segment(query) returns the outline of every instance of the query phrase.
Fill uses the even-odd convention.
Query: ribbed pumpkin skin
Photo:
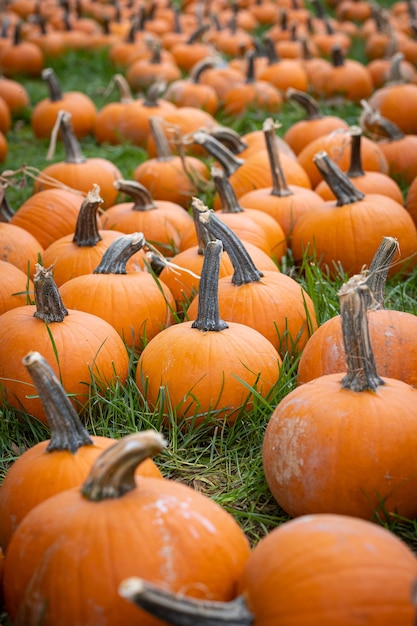
[[[38,138],[49,138],[53,129],[58,114],[61,109],[70,112],[72,116],[72,122],[75,135],[80,139],[94,132],[97,114],[97,110],[95,104],[85,93],[74,91],[63,93],[62,99],[54,101],[48,98],[39,101],[34,108],[31,118],[31,126],[35,136]]]
[[[395,378],[417,387],[417,316],[406,312],[383,309],[376,311],[368,311],[367,316],[372,347],[378,372],[381,376]],[[346,363],[340,317],[336,316],[321,325],[309,339],[298,364],[298,384],[304,383],[326,374],[346,371]]]
[[[207,497],[178,482],[158,479],[144,478],[138,480],[138,487],[121,497],[91,502],[82,497],[77,488],[48,499],[30,512],[22,522],[9,545],[4,581],[5,603],[12,620],[19,618],[26,626],[36,626],[42,614],[42,626],[72,626],[76,624],[98,624],[97,617],[107,626],[159,626],[162,622],[146,614],[120,597],[117,591],[119,585],[126,577],[139,576],[175,591],[209,599],[229,600],[234,597],[237,584],[250,552],[247,539],[233,518]],[[73,581],[74,602],[68,602],[68,580]],[[65,572],[65,576],[57,576],[56,572]]]
[[[0,273],[1,277],[0,288],[0,315],[10,309],[25,305],[28,297],[33,298],[33,284],[24,272],[14,265],[5,261],[0,260]]]
[[[295,260],[300,261],[305,250],[311,255],[315,252],[321,263],[328,266],[334,272],[334,263],[340,261],[345,272],[350,275],[360,273],[363,266],[371,264],[373,253],[387,232],[398,240],[401,253],[401,261],[411,258],[407,267],[412,268],[416,261],[414,257],[417,246],[417,231],[410,215],[403,207],[390,198],[377,194],[367,194],[363,200],[338,207],[334,201],[323,202],[323,206],[302,215],[294,226],[292,248]],[[393,272],[401,270],[401,263],[393,267]]]
[[[11,223],[25,229],[33,235],[45,249],[54,241],[66,235],[73,233],[74,231],[80,207],[83,200],[83,195],[62,189],[50,188],[32,195],[19,207],[15,214],[11,219]]]
[[[100,194],[103,199],[103,209],[115,204],[118,193],[113,184],[113,182],[123,177],[120,171],[111,161],[104,158],[98,157],[91,157],[80,163],[73,163],[64,161],[50,164],[45,167],[41,172],[42,180],[39,178],[35,180],[34,189],[36,193],[52,186],[42,179],[47,176],[54,178],[71,188],[86,193],[96,184],[100,187]]]
[[[23,272],[30,275],[34,272],[35,265],[38,260],[38,255],[43,253],[44,249],[40,242],[30,233],[23,228],[14,224],[0,222],[0,259],[13,264]]]
[[[11,467],[8,471],[0,489],[0,545],[5,551],[12,535],[23,518],[32,508],[46,499],[66,490],[81,485],[87,477],[93,463],[103,450],[114,444],[116,440],[109,437],[92,436],[93,444],[81,446],[75,453],[65,450],[45,451],[50,440],[43,441],[26,450]],[[146,459],[137,469],[138,475],[163,478],[160,471],[151,459]]]
[[[128,377],[129,359],[124,343],[111,326],[100,318],[80,311],[70,310],[63,322],[57,322],[47,325],[33,315],[36,310],[34,304],[9,310],[0,316],[0,334],[2,338],[0,345],[0,381],[11,405],[18,409],[22,407],[29,413],[42,421],[46,419],[40,399],[27,397],[34,394],[34,388],[30,376],[22,363],[23,358],[30,350],[37,350],[44,356],[61,381],[67,393],[76,394],[76,399],[83,404],[88,398],[88,385],[91,381],[90,366],[100,385],[101,380],[105,385],[115,380],[115,371],[122,384]],[[58,352],[59,366],[54,351],[54,346]],[[53,342],[48,333],[48,329],[53,337]]]
[[[373,391],[355,392],[341,387],[342,373],[325,375],[298,387],[284,398],[275,409],[268,423],[264,439],[263,456],[265,475],[272,493],[281,507],[293,517],[313,513],[329,513],[344,514],[371,520],[376,512],[383,516],[384,512],[395,512],[404,517],[413,518],[417,515],[417,471],[415,460],[417,453],[417,440],[414,435],[417,415],[417,389],[396,379],[384,378],[385,383]]]
[[[315,329],[317,325],[313,303],[308,295],[294,279],[282,273],[265,271],[260,281],[237,286],[233,284],[230,276],[219,279],[219,305],[220,315],[226,322],[231,321],[247,325],[258,331],[270,341],[282,356],[288,351],[293,354],[302,351],[310,336],[309,328]],[[197,316],[198,296],[192,302],[188,310],[189,319],[193,319]]]
[[[156,406],[161,387],[166,387],[170,400],[170,405],[176,409],[178,419],[189,417],[196,413],[203,414],[200,421],[204,420],[204,414],[210,413],[212,418],[222,419],[226,416],[232,422],[243,405],[249,410],[253,403],[252,399],[248,400],[248,389],[241,381],[245,381],[250,387],[256,384],[260,394],[266,396],[278,379],[280,359],[274,346],[258,332],[244,325],[230,322],[227,330],[204,332],[191,327],[192,322],[184,322],[166,329],[158,335],[146,346],[139,359],[136,377],[138,388],[145,396],[151,406]]]
[[[249,608],[256,616],[256,625],[263,626],[359,626],[365,624],[372,626],[410,626],[416,611],[412,604],[410,589],[417,575],[417,561],[412,551],[396,536],[380,526],[354,518],[335,515],[309,515],[287,522],[273,530],[254,548],[241,580],[240,591],[244,593]]]
[[[169,289],[161,281],[157,282],[150,274],[143,272],[133,272],[129,274],[86,274],[72,279],[61,286],[60,292],[63,299],[69,307],[95,315],[99,316],[113,327],[123,339],[128,346],[139,349],[143,348],[143,342],[149,341],[174,321],[173,312],[176,308],[175,300]]]

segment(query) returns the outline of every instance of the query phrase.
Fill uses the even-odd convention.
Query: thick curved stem
[[[200,600],[188,597],[181,596],[160,588],[139,578],[133,577],[123,581],[119,587],[119,594],[123,597],[156,617],[176,626],[235,626],[252,626],[255,617],[248,611],[243,595],[229,602],[220,602]]]
[[[152,430],[148,430],[128,435],[122,438],[113,445],[102,452],[93,465],[88,476],[81,489],[82,495],[91,501],[99,501],[112,498],[117,498],[136,488],[135,473],[137,466],[145,460],[152,457],[166,449],[166,442],[162,435]]]
[[[202,130],[200,130],[193,133],[193,141],[201,146],[212,156],[218,161],[225,171],[228,178],[240,168],[244,164],[244,160],[237,157],[224,145],[211,134]]]
[[[118,179],[114,183],[114,187],[119,191],[129,196],[133,202],[132,210],[143,211],[155,210],[157,207],[148,189],[138,182],[133,180]]]
[[[342,387],[357,392],[374,391],[385,382],[378,374],[371,345],[367,317],[367,310],[364,294],[369,288],[363,275],[355,275],[339,290],[340,311],[347,368],[347,373],[342,380]]]
[[[74,454],[81,447],[87,445],[93,445],[93,441],[81,422],[64,389],[52,369],[39,352],[30,352],[23,359],[23,363],[28,371],[34,383],[41,401],[44,408],[50,430],[50,440],[46,449],[47,452],[67,450]]]
[[[64,306],[59,290],[53,278],[53,266],[46,268],[37,263],[35,266],[36,270],[33,278],[34,288],[34,298],[36,309],[33,316],[47,323],[62,322],[68,314],[68,310]]]
[[[131,256],[140,250],[145,243],[145,238],[142,232],[135,233],[129,234],[120,237],[111,243],[104,253],[100,263],[96,268],[93,273],[98,274],[127,274],[126,265]]]
[[[385,288],[389,269],[391,265],[394,256],[399,250],[399,244],[397,239],[388,236],[383,238],[381,243],[377,250],[369,267],[368,274],[367,283],[369,291],[365,290],[364,293],[366,305],[368,310],[380,309],[385,307]]]
[[[63,99],[63,95],[61,87],[57,77],[53,68],[48,68],[44,69],[41,74],[42,79],[46,81],[48,87],[49,93],[49,97],[52,102],[56,102]]]
[[[81,206],[77,219],[73,240],[75,244],[80,247],[92,247],[102,240],[102,236],[100,235],[97,218],[98,210],[103,202],[103,200],[100,196],[100,189],[98,185],[94,185],[93,189],[89,191]]]
[[[342,206],[363,200],[365,196],[362,192],[355,187],[349,178],[339,167],[334,161],[329,158],[328,154],[324,151],[320,151],[312,158],[323,177],[335,195],[337,200],[337,206]]]

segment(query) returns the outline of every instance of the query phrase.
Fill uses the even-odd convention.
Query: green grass
[[[84,422],[90,433],[116,438],[135,431],[150,428],[161,429],[169,443],[168,449],[155,459],[165,477],[179,480],[202,492],[220,504],[237,519],[254,546],[269,530],[289,519],[273,499],[266,484],[262,466],[262,441],[267,422],[277,403],[295,387],[297,359],[285,358],[280,378],[267,401],[256,400],[254,410],[245,414],[231,426],[221,422],[217,426],[208,425],[181,427],[173,415],[164,420],[158,411],[151,411],[138,392],[134,379],[137,356],[131,355],[131,376],[126,385],[117,387],[104,396],[93,393],[83,417]],[[9,154],[2,170],[16,172],[14,178],[7,174],[8,185],[7,196],[14,210],[32,193],[33,181],[30,175],[21,170],[23,165],[41,169],[47,165],[46,156],[49,142],[35,140],[30,129],[30,111],[26,111],[14,124],[8,135]],[[106,90],[115,71],[107,61],[105,52],[94,53],[78,52],[52,62],[64,90],[79,89],[91,96],[99,108],[117,97]],[[24,413],[20,413],[5,406],[0,412],[0,482],[15,459],[27,448],[48,437],[48,428]],[[304,262],[302,269],[294,267],[289,256],[283,260],[282,270],[299,280],[313,300],[318,322],[322,323],[339,312],[337,292],[345,277],[331,278],[315,264]],[[85,156],[102,156],[111,160],[117,165],[125,178],[129,178],[137,165],[147,157],[144,151],[130,145],[98,146],[92,137],[81,141]],[[417,269],[405,277],[394,277],[388,281],[386,292],[386,307],[417,313]],[[391,530],[404,539],[413,549],[417,549],[416,521],[394,518],[390,525]],[[264,115],[254,114],[238,120],[232,120],[220,115],[219,122],[232,126],[241,133],[261,128]],[[352,124],[358,122],[359,106],[352,104],[336,107],[323,103],[322,112],[342,115]],[[298,108],[286,103],[278,119],[282,124],[281,133],[304,115]],[[24,80],[33,105],[46,96],[46,89],[42,80]],[[58,142],[54,160],[63,159],[62,147]],[[361,42],[355,41],[355,54],[358,58],[362,53]],[[210,204],[209,191],[201,200]]]

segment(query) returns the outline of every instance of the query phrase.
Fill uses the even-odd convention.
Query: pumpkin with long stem
[[[305,112],[305,117],[291,125],[286,131],[283,136],[284,140],[288,143],[297,155],[309,142],[318,137],[329,133],[339,128],[348,128],[347,122],[342,118],[336,115],[324,114],[321,111],[318,103],[309,93],[292,88],[286,89],[286,98],[291,103],[296,103]]]
[[[391,271],[396,273],[413,267],[417,261],[415,253],[417,249],[417,231],[411,216],[403,206],[389,197],[378,194],[364,194],[357,189],[349,178],[323,150],[316,155],[315,162],[321,173],[332,189],[337,199],[333,201],[328,201],[303,215],[294,226],[292,248],[295,260],[299,262],[305,253],[315,256],[320,264],[328,267],[331,273],[341,270],[350,275],[360,272],[362,267],[371,263],[374,252],[387,232],[398,240],[403,260],[394,266]]]
[[[233,275],[219,279],[218,294],[220,315],[227,322],[237,322],[252,327],[265,336],[276,347],[282,359],[286,353],[295,354],[301,351],[317,325],[313,304],[309,296],[294,279],[280,272],[272,271],[261,271],[257,269],[245,248],[229,227],[221,221],[217,215],[210,210],[200,214],[200,219],[212,237],[221,240],[232,261],[234,269]],[[190,304],[187,312],[190,319],[194,318],[198,310],[199,295]]]
[[[167,138],[164,132],[160,118],[152,116],[149,121],[157,147],[157,156],[139,164],[134,170],[132,178],[147,188],[154,199],[174,202],[186,208],[190,205],[192,197],[197,191],[200,185],[209,180],[209,171],[207,165],[201,160],[190,155],[173,155]]]
[[[415,164],[417,157],[417,131],[413,134],[409,133],[405,134],[396,123],[381,115],[381,113],[370,106],[368,102],[362,101],[363,112],[360,117],[360,122],[364,131],[375,139],[385,156],[388,163],[390,176],[394,179],[399,181],[403,184],[410,184],[417,175],[417,167]]]
[[[99,316],[113,326],[129,347],[139,349],[159,332],[174,322],[175,302],[169,289],[158,279],[146,271],[128,270],[128,262],[143,248],[145,241],[143,232],[118,236],[105,251],[97,267],[91,272],[72,278],[61,286],[60,291],[62,297],[71,308]],[[112,306],[116,301],[118,306]]]
[[[2,402],[7,401],[13,408],[25,410],[42,421],[47,420],[39,397],[33,396],[33,386],[30,376],[22,362],[22,358],[29,350],[37,350],[43,355],[59,378],[75,405],[83,405],[88,399],[90,386],[94,384],[98,391],[102,388],[126,381],[128,375],[129,357],[123,341],[112,326],[97,316],[79,311],[66,309],[53,278],[52,268],[45,268],[37,263],[34,279],[34,304],[17,307],[0,315],[0,331],[2,338],[0,346],[0,381],[2,385]]]
[[[352,181],[357,189],[364,193],[376,193],[390,197],[398,203],[403,205],[403,195],[401,189],[395,180],[389,175],[382,172],[374,171],[369,170],[365,171],[362,164],[362,146],[363,136],[362,129],[358,126],[353,126],[350,128],[351,140],[350,164],[346,174]],[[321,196],[324,200],[334,200],[335,196],[327,182],[323,179],[315,188],[315,192]],[[389,163],[388,155],[383,143],[378,143],[387,158]]]
[[[233,322],[227,323],[220,318],[218,304],[218,277],[222,243],[217,240],[206,245],[199,289],[199,310],[195,320],[175,325],[163,331],[147,344],[140,357],[136,375],[136,380],[139,390],[151,407],[157,407],[166,416],[172,410],[177,420],[191,419],[197,423],[207,420],[213,422],[226,419],[231,423],[236,419],[241,411],[252,408],[254,393],[266,396],[278,379],[281,360],[275,347],[259,332],[243,324]]]
[[[24,517],[8,546],[3,585],[6,608],[13,621],[21,620],[28,625],[42,621],[43,626],[71,626],[77,622],[96,623],[97,611],[109,626],[156,626],[159,622],[125,602],[118,594],[118,585],[127,577],[138,575],[175,592],[185,592],[187,596],[229,601],[234,598],[239,580],[250,553],[248,540],[233,517],[208,497],[177,481],[134,476],[141,462],[163,451],[166,446],[165,439],[157,431],[149,430],[124,437],[97,458],[82,486],[71,489],[47,499]],[[68,580],[73,580],[76,585],[77,600],[68,604]],[[65,571],[66,575],[57,577],[56,571]]]
[[[385,308],[385,285],[389,269],[393,259],[399,252],[398,242],[393,237],[384,237],[369,267],[367,282],[370,294],[367,317],[375,360],[380,375],[399,379],[411,385],[417,386],[417,355],[415,350],[417,334],[417,317],[410,313]],[[326,374],[345,371],[346,363],[340,314],[331,318],[321,325],[310,338],[302,353],[298,366],[298,383],[301,384]]]
[[[171,256],[178,252],[185,230],[194,223],[191,217],[180,204],[166,200],[155,200],[145,186],[134,180],[127,180],[121,179],[114,182],[117,190],[129,197],[125,201],[116,204],[108,208],[103,216],[103,224],[110,229],[114,228],[124,233],[143,232],[148,243],[150,243],[166,256]]]
[[[98,186],[94,186],[88,193],[81,205],[74,233],[61,238],[52,243],[44,252],[42,259],[45,266],[54,265],[54,280],[58,286],[77,276],[92,272],[100,261],[104,252],[110,244],[122,235],[121,231],[101,228],[101,224],[97,215],[103,202]],[[144,269],[144,257],[139,254],[130,260],[130,269]]]
[[[73,91],[63,92],[60,85],[58,78],[53,68],[49,67],[42,70],[42,77],[48,87],[49,93],[49,97],[39,101],[33,109],[31,117],[31,127],[36,138],[49,138],[55,124],[58,113],[62,110],[67,110],[71,115],[73,129],[76,136],[80,139],[94,132],[97,114],[97,110],[96,106],[90,97],[80,91]]]
[[[390,520],[394,516],[413,518],[417,513],[415,493],[417,486],[417,473],[414,461],[417,450],[417,442],[413,435],[415,426],[417,389],[397,379],[380,376],[377,370],[367,322],[366,292],[368,288],[365,279],[360,275],[354,275],[339,291],[340,308],[346,359],[345,375],[338,373],[321,376],[291,391],[278,405],[272,414],[265,432],[263,447],[263,464],[266,478],[271,491],[278,504],[291,516],[315,513],[339,513],[371,520]]]
[[[126,579],[119,587],[120,595],[158,618],[176,626],[190,626],[197,623],[201,626],[267,626],[282,624],[296,624],[300,626],[343,626],[364,623],[387,626],[394,622],[400,626],[407,626],[412,623],[415,612],[411,591],[415,586],[417,571],[417,560],[411,549],[389,530],[366,521],[345,516],[320,514],[305,516],[281,524],[260,540],[249,557],[240,582],[238,598],[226,603],[197,600],[168,592],[162,588],[137,577]],[[396,575],[391,575],[394,566]]]
[[[116,201],[117,191],[112,184],[116,180],[122,178],[122,174],[115,164],[103,157],[85,157],[82,152],[81,147],[72,127],[71,114],[62,110],[58,115],[55,128],[60,131],[65,151],[65,159],[51,164],[42,169],[35,181],[34,188],[35,193],[44,189],[57,186],[61,183],[65,186],[87,193],[96,183],[100,188],[103,199],[103,208],[110,206]]]
[[[9,468],[0,488],[0,545],[5,551],[13,533],[26,514],[38,504],[60,492],[82,484],[86,478],[94,460],[108,447],[117,441],[109,437],[91,435],[87,432],[61,384],[50,366],[41,354],[37,351],[26,354],[22,360],[31,377],[44,407],[50,432],[50,437],[25,450]],[[153,477],[163,477],[152,459],[148,459],[138,466],[138,474]]]
[[[303,186],[288,184],[284,169],[281,160],[281,152],[275,138],[276,123],[269,117],[264,121],[263,126],[264,137],[268,154],[272,185],[249,191],[240,196],[239,201],[243,208],[249,208],[269,214],[281,227],[286,239],[287,245],[291,246],[292,231],[295,223],[304,212],[312,210],[321,203],[321,199],[316,192]]]

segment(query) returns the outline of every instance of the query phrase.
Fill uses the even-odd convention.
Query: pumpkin
[[[30,98],[28,92],[25,87],[17,80],[0,75],[0,95],[7,104],[12,115],[18,114],[30,106]]]
[[[232,261],[234,270],[233,275],[221,278],[218,287],[219,313],[226,322],[237,322],[252,327],[266,337],[276,347],[282,359],[288,353],[293,355],[302,351],[311,334],[317,326],[313,303],[308,295],[294,279],[280,272],[274,271],[260,271],[254,264],[249,254],[231,229],[212,211],[206,211],[200,215],[200,219],[212,237],[221,240]],[[186,313],[193,320],[198,312],[199,296],[195,296]]]
[[[288,88],[293,88],[302,91],[308,91],[308,76],[300,60],[293,58],[287,58],[279,53],[279,43],[273,43],[269,36],[265,36],[263,40],[266,52],[268,56],[268,64],[258,73],[258,79],[269,82],[284,94]]]
[[[103,216],[103,223],[106,228],[111,229],[115,228],[124,233],[143,232],[148,243],[167,256],[171,256],[178,252],[184,233],[193,220],[180,204],[166,200],[154,200],[148,189],[135,180],[125,180],[121,179],[114,182],[117,191],[126,195],[129,199],[114,205],[107,210]]]
[[[340,309],[346,358],[346,373],[324,375],[296,388],[283,399],[272,413],[265,432],[263,447],[263,466],[269,487],[278,504],[293,517],[313,513],[328,513],[345,514],[370,520],[389,519],[394,515],[412,518],[417,514],[416,500],[414,494],[417,487],[417,475],[414,460],[417,449],[417,441],[411,436],[415,425],[417,389],[397,379],[379,376],[369,336],[365,302],[366,279],[354,275],[339,291]]]
[[[413,267],[416,262],[415,253],[417,246],[417,232],[411,216],[403,206],[390,198],[379,194],[364,194],[357,189],[352,182],[328,156],[324,151],[315,156],[315,162],[336,196],[337,200],[324,202],[322,206],[305,213],[294,226],[292,248],[295,261],[300,262],[306,253],[315,257],[320,265],[328,267],[332,274],[341,270],[350,275],[360,272],[363,264],[368,265],[383,236],[388,232],[398,240],[404,261],[398,264],[392,269],[393,273]]]
[[[33,280],[35,304],[18,307],[3,313],[0,317],[0,329],[2,340],[0,347],[0,381],[2,385],[2,402],[6,401],[13,407],[19,410],[23,409],[40,420],[45,421],[45,414],[40,399],[32,396],[33,388],[29,375],[22,362],[23,356],[30,350],[36,350],[43,354],[61,380],[64,387],[71,396],[76,406],[84,404],[88,398],[90,384],[94,381],[97,388],[108,387],[117,382],[124,383],[128,376],[129,359],[125,345],[113,327],[99,317],[79,311],[69,311],[65,308],[53,278],[52,269],[37,264]]]
[[[398,243],[393,237],[384,237],[369,267],[367,285],[370,294],[367,317],[376,365],[381,376],[400,379],[411,385],[417,386],[417,359],[414,347],[417,328],[417,317],[412,314],[397,310],[386,309],[384,305],[384,288],[389,268],[393,258],[400,252]],[[340,314],[329,319],[317,329],[306,344],[298,364],[298,383],[301,384],[323,375],[338,372],[345,372],[346,360]]]
[[[362,142],[363,138],[362,129],[358,126],[352,126],[350,129],[351,139],[350,162],[349,168],[346,173],[352,181],[357,189],[365,194],[370,193],[375,193],[388,196],[398,203],[402,205],[404,201],[401,189],[396,181],[389,175],[382,172],[369,170],[365,171],[362,165]],[[315,192],[325,200],[334,200],[335,196],[333,192],[326,181],[322,180],[315,188]],[[387,158],[389,165],[390,165],[389,155],[385,149],[383,143],[378,143]]]
[[[201,601],[175,594],[138,577],[127,578],[118,588],[122,597],[170,624],[181,626],[194,620],[201,626],[214,626],[224,624],[266,626],[273,624],[296,624],[300,626],[337,626],[358,625],[362,622],[379,626],[389,626],[393,620],[400,626],[411,624],[415,613],[411,593],[415,585],[417,560],[410,548],[389,530],[366,521],[342,515],[318,514],[301,517],[281,524],[262,538],[252,551],[240,580],[238,597],[228,603]],[[395,564],[396,576],[390,575]]]
[[[157,278],[145,271],[127,271],[127,261],[141,249],[145,242],[143,233],[133,233],[128,235],[121,235],[111,243],[104,253],[100,262],[93,272],[75,277],[63,284],[60,289],[61,295],[70,308],[86,312],[102,318],[114,327],[127,345],[139,350],[163,329],[172,324],[174,320],[175,302],[170,290]],[[116,301],[118,306],[111,306]]]
[[[286,89],[286,98],[291,103],[295,103],[300,106],[305,114],[304,118],[290,125],[282,137],[289,145],[296,154],[299,154],[304,147],[314,139],[327,134],[339,128],[348,128],[347,122],[339,116],[328,114],[326,115],[322,113],[316,100],[309,94],[305,91],[301,91],[293,88]]]
[[[171,83],[168,87],[165,93],[165,98],[174,104],[178,107],[186,106],[204,110],[214,116],[217,111],[219,102],[217,94],[213,87],[200,82],[200,77],[209,67],[213,67],[214,63],[213,60],[204,59],[191,68],[188,78],[180,79]]]
[[[41,76],[48,86],[49,93],[49,97],[41,100],[33,107],[31,118],[31,128],[36,138],[49,138],[56,122],[57,117],[60,110],[66,110],[71,114],[72,126],[76,137],[80,139],[94,132],[96,120],[97,112],[96,106],[90,97],[80,91],[74,91],[63,93],[57,76],[53,68],[48,67],[42,70]]]
[[[0,314],[8,310],[27,304],[30,300],[31,295],[33,295],[33,283],[28,277],[26,273],[13,264],[6,261],[0,260],[0,273],[1,277],[0,286]]]
[[[250,409],[253,405],[253,394],[257,393],[265,397],[278,379],[281,360],[274,346],[259,332],[242,324],[224,321],[219,317],[217,292],[219,267],[222,245],[220,241],[207,243],[199,288],[199,308],[197,318],[193,321],[182,322],[164,330],[146,345],[139,359],[136,377],[137,387],[151,408],[157,407],[166,416],[171,410],[178,421],[188,419],[197,423],[207,420],[211,423],[224,419],[232,423],[243,409]],[[247,389],[256,386],[256,392]]]
[[[125,71],[125,76],[128,83],[134,92],[138,92],[148,87],[157,80],[163,80],[168,83],[172,82],[181,78],[181,71],[171,53],[171,52],[161,50],[161,43],[156,40],[151,40],[148,45],[151,50],[151,55],[148,57],[140,58],[129,63]]]
[[[40,48],[35,44],[29,41],[22,40],[21,33],[22,23],[20,20],[14,25],[13,37],[7,45],[0,47],[0,65],[2,73],[5,77],[13,79],[22,76],[39,77],[44,66],[44,56]]]
[[[177,481],[135,476],[135,469],[143,460],[163,451],[167,442],[156,431],[142,431],[122,438],[97,458],[82,486],[67,490],[44,501],[27,514],[15,532],[8,547],[4,575],[4,592],[6,608],[12,620],[23,619],[27,625],[36,623],[42,613],[43,626],[69,626],[81,621],[95,623],[98,611],[109,626],[121,626],[126,623],[139,626],[155,626],[160,623],[126,602],[118,595],[118,586],[125,578],[136,574],[176,592],[182,591],[190,596],[230,601],[235,595],[238,582],[250,553],[248,540],[232,516],[206,496]],[[68,579],[81,581],[76,590],[77,600],[68,604]],[[56,571],[66,571],[66,577],[56,577]]]
[[[54,266],[54,280],[58,286],[79,275],[88,274],[94,270],[100,261],[104,252],[112,242],[124,234],[118,230],[98,228],[103,224],[98,216],[103,200],[100,195],[100,190],[96,184],[87,194],[80,208],[74,232],[58,239],[48,246],[44,252],[42,259],[45,266]],[[130,270],[144,269],[144,254],[136,254],[129,262]]]
[[[58,185],[57,181],[70,188],[87,193],[95,183],[100,187],[103,203],[103,208],[110,206],[116,201],[117,191],[114,187],[113,182],[122,177],[120,170],[108,159],[101,157],[86,158],[82,153],[81,147],[74,133],[70,113],[62,110],[57,119],[56,128],[60,130],[65,151],[65,160],[56,162],[46,166],[35,179],[34,188],[35,193]]]
[[[38,258],[43,252],[43,247],[34,236],[23,228],[12,223],[0,221],[0,260],[11,263],[17,267],[27,275],[33,271]]]
[[[168,141],[164,133],[160,119],[152,116],[149,120],[157,148],[157,157],[149,159],[139,164],[133,171],[133,179],[148,189],[154,199],[174,202],[186,208],[190,205],[192,197],[198,190],[199,186],[209,179],[209,171],[207,165],[201,160],[190,155],[184,156],[177,156],[172,154]]]
[[[29,232],[45,249],[52,243],[59,238],[74,232],[82,200],[84,195],[80,192],[56,188],[49,188],[29,196],[17,209],[11,218],[10,223]]]
[[[9,468],[0,488],[0,545],[5,552],[15,529],[28,512],[38,504],[60,492],[82,484],[86,478],[94,460],[108,447],[114,444],[116,440],[109,437],[97,436],[90,436],[82,424],[80,418],[67,396],[64,389],[49,364],[40,353],[35,351],[24,356],[23,363],[28,371],[43,404],[50,431],[50,438],[40,442],[24,451]],[[148,459],[138,466],[138,474],[154,477],[163,477],[152,459]]]
[[[289,185],[281,161],[280,151],[275,132],[276,125],[270,117],[262,125],[268,154],[272,185],[249,191],[240,196],[239,201],[241,206],[245,209],[249,208],[269,214],[281,227],[288,246],[291,247],[292,233],[294,225],[298,219],[304,212],[312,210],[321,203],[321,198],[314,190],[298,185]]]

